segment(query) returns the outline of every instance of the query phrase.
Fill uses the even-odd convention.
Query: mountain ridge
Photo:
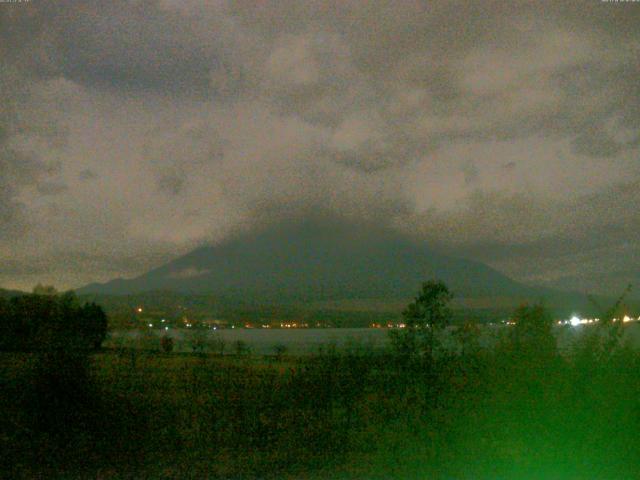
[[[105,283],[94,283],[78,289],[77,293],[126,294],[157,290],[199,293],[203,292],[264,299],[303,300],[323,300],[357,298],[394,298],[411,297],[422,282],[430,278],[438,278],[446,282],[458,296],[525,295],[545,290],[526,286],[482,263],[441,254],[424,243],[410,238],[393,230],[369,224],[360,225],[342,221],[303,221],[276,225],[257,231],[237,235],[216,245],[201,247],[132,279],[115,279]]]

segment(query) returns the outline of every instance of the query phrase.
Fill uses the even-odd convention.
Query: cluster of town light
[[[573,315],[570,319],[562,320],[558,320],[554,323],[561,326],[565,325],[569,325],[573,327],[577,327],[583,325],[587,325],[594,324],[600,322],[600,318],[581,318],[577,315]],[[625,315],[621,319],[617,318],[613,318],[611,321],[615,323],[618,322],[627,323],[636,321],[640,321],[640,316],[635,318]],[[504,325],[511,326],[515,325],[517,321],[511,320],[507,320],[502,322]]]
[[[149,323],[148,326],[149,328],[153,328],[153,324],[151,323]],[[168,325],[167,327],[166,325],[164,328],[165,331],[168,331],[169,329]]]
[[[577,315],[573,315],[569,320],[559,320],[557,325],[570,325],[574,327],[591,324],[597,323],[601,320],[598,318],[581,318]],[[637,320],[640,321],[640,317],[636,318],[628,317],[630,316],[626,315],[620,319],[618,318],[613,318],[611,322],[618,322],[627,323],[632,322]]]
[[[569,325],[573,327],[597,323],[601,320],[598,318],[581,318],[577,315],[573,315],[570,319],[564,320],[559,320],[555,323],[559,325]],[[308,324],[294,322],[292,323],[280,323],[280,328],[308,328]],[[614,317],[611,322],[618,322],[627,323],[635,321],[640,321],[640,316],[637,318],[633,318],[627,315],[626,315],[620,319]],[[385,326],[388,328],[404,328],[407,326],[403,323],[394,324],[389,323]],[[515,325],[516,322],[512,320],[508,320],[503,322],[505,325],[510,326]],[[384,326],[378,323],[374,323],[369,326],[372,328],[383,328]],[[186,320],[184,320],[184,324],[188,329],[194,325]],[[137,313],[142,313],[144,308],[138,307],[135,309]],[[261,328],[271,328],[270,325],[261,324]],[[253,328],[252,324],[246,324],[244,328]],[[153,323],[149,323],[148,327],[153,329]],[[166,319],[162,318],[160,323],[165,323]],[[164,326],[165,331],[169,330],[169,326]],[[217,326],[213,326],[212,329],[217,330]],[[232,324],[231,328],[235,328]]]

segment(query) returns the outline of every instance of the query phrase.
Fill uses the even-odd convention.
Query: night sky
[[[70,289],[91,282],[138,275],[202,244],[218,242],[234,234],[285,219],[322,214],[383,224],[432,243],[446,252],[482,261],[523,282],[605,290],[640,275],[640,3],[545,1],[307,1],[64,1],[31,0],[27,3],[0,3],[0,287],[29,289],[39,281]]]

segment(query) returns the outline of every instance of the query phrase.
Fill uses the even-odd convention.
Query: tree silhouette
[[[168,354],[172,352],[174,347],[174,342],[172,338],[167,335],[166,335],[162,337],[161,338],[160,342],[163,352]]]
[[[452,314],[449,304],[453,296],[444,282],[437,280],[431,280],[422,284],[420,293],[405,309],[402,313],[404,321],[404,329],[400,331],[392,331],[392,342],[398,352],[405,355],[413,355],[424,352],[429,358],[433,355],[436,344],[437,335],[448,326],[451,320]]]
[[[102,308],[94,303],[81,305],[73,291],[58,295],[53,288],[39,286],[34,289],[36,293],[12,298],[7,302],[3,301],[0,305],[0,323],[1,327],[0,350],[38,350],[65,349],[69,350],[99,348],[106,335],[107,329],[107,317]]]
[[[525,359],[533,357],[542,358],[549,358],[557,355],[557,343],[556,338],[553,333],[553,320],[548,311],[540,304],[532,305],[524,304],[517,308],[513,314],[512,321],[515,323],[509,331],[509,337],[513,351],[518,356]]]
[[[95,349],[99,349],[106,336],[107,330],[107,317],[103,309],[95,303],[88,303],[81,308],[79,313],[81,321],[83,335],[86,341]]]

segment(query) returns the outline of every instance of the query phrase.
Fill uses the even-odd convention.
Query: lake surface
[[[242,340],[254,354],[273,354],[277,346],[283,346],[288,354],[305,355],[316,353],[322,348],[333,346],[338,349],[343,349],[360,346],[375,349],[382,349],[389,344],[389,329],[355,328],[293,329],[239,329],[207,330],[171,329],[167,331],[152,329],[145,331],[112,331],[105,343],[106,347],[122,346],[149,349],[160,349],[160,337],[167,335],[174,340],[174,352],[191,352],[196,339],[202,340],[207,351],[217,351],[216,343],[224,342],[224,353],[235,353],[235,343]],[[579,338],[580,334],[593,326],[584,326],[572,327],[566,326],[556,328],[559,348],[564,349],[569,347]],[[483,346],[491,346],[511,327],[495,326],[486,326],[481,329],[480,342]],[[640,347],[640,323],[634,322],[625,326],[624,333],[625,341],[636,347]],[[453,346],[452,330],[447,330],[441,340],[444,345]]]
[[[339,349],[344,349],[351,345],[359,345],[377,349],[383,348],[388,342],[388,329],[350,328],[301,329],[239,329],[205,330],[170,329],[167,333],[161,330],[152,330],[148,332],[132,331],[117,331],[112,333],[104,346],[113,346],[117,344],[124,346],[137,346],[141,348],[159,346],[159,340],[161,336],[167,335],[174,339],[174,351],[184,352],[192,351],[195,338],[204,339],[209,350],[215,350],[215,345],[222,340],[225,344],[225,353],[235,353],[235,342],[242,341],[249,347],[252,353],[261,354],[273,354],[276,346],[284,346],[289,354],[303,355],[317,353],[322,346],[326,347],[332,345]]]

